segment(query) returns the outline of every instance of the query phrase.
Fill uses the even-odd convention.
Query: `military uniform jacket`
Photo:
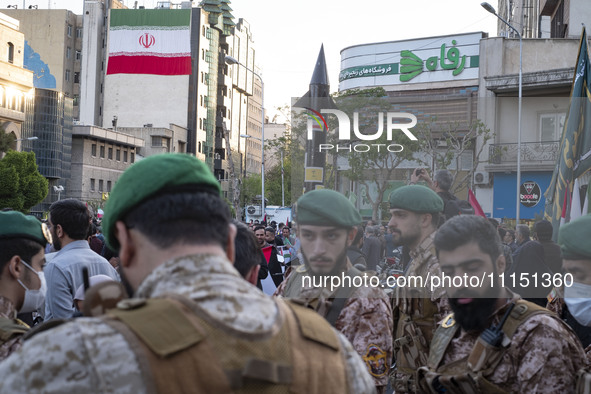
[[[13,303],[5,297],[0,296],[0,362],[6,358],[13,352],[20,348],[22,344],[22,337],[29,328],[27,325],[16,318],[17,314]]]
[[[103,393],[107,392],[128,393],[144,393],[148,391],[142,376],[140,362],[124,336],[99,318],[80,318],[49,331],[43,332],[26,341],[21,349],[0,365],[0,393],[24,392],[29,393]],[[277,302],[244,280],[225,257],[209,255],[194,255],[171,260],[158,267],[146,277],[136,292],[136,297],[149,298],[160,297],[171,293],[183,296],[197,303],[210,320],[239,335],[263,337],[276,329],[280,323]],[[374,391],[373,381],[366,371],[362,361],[345,338],[337,333],[343,354],[348,386],[352,393],[370,393]],[[36,368],[29,368],[23,373],[23,365],[31,365],[33,359]]]
[[[557,316],[553,314],[536,314],[529,317],[519,325],[511,339],[510,345],[495,369],[483,377],[500,388],[508,392],[521,393],[574,393],[577,371],[585,366],[585,356],[579,342],[573,332],[567,329]],[[444,366],[469,356],[480,334],[470,333],[459,329],[446,350],[440,365]],[[506,304],[494,312],[492,324],[498,325],[511,302],[519,300],[520,296],[514,294],[513,299],[508,299]]]
[[[451,312],[445,291],[442,287],[431,290],[430,279],[436,276],[441,277],[441,270],[437,259],[433,241],[435,236],[435,231],[420,243],[417,247],[410,251],[411,260],[405,276],[409,278],[422,278],[423,283],[409,283],[403,287],[397,287],[393,299],[395,320],[394,325],[395,329],[394,333],[397,367],[394,377],[394,384],[396,392],[409,392],[414,390],[408,382],[413,378],[414,371],[419,367],[426,364],[428,356],[430,342],[437,327],[437,323]],[[414,323],[419,331],[415,332]],[[409,338],[415,338],[414,342]]]
[[[336,320],[334,326],[339,331],[349,340],[365,362],[367,369],[374,378],[376,386],[380,389],[385,388],[388,382],[388,376],[393,352],[392,335],[392,311],[387,297],[381,289],[367,286],[356,288],[345,303]],[[284,282],[280,285],[275,294],[294,300],[297,300],[314,309],[323,316],[327,315],[338,290],[330,291],[330,287],[320,287],[298,285],[292,286],[292,282],[302,275],[312,276],[303,264],[292,272]],[[336,275],[340,277],[342,273],[347,272],[352,266],[348,258],[346,266]]]

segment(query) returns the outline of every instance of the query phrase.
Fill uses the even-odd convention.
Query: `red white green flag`
[[[107,69],[107,74],[144,74],[167,75],[185,75],[191,73],[190,26],[191,10],[170,10],[156,9],[152,10],[118,9],[112,9],[110,15],[109,40],[109,53]]]

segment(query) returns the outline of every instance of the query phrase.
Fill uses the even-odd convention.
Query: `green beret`
[[[591,238],[591,214],[588,214],[560,227],[558,235],[558,244],[560,245],[563,258],[568,259],[575,259],[586,258],[591,259],[591,244],[589,241]]]
[[[431,189],[425,186],[419,185],[409,185],[396,188],[390,195],[390,209],[398,208],[418,213],[438,213],[443,211],[444,205],[443,201],[440,196]]]
[[[38,243],[44,247],[48,241],[51,243],[51,236],[46,225],[33,216],[28,216],[16,211],[6,211],[4,212],[0,212],[0,239],[17,238],[24,238],[32,240]]]
[[[105,206],[102,226],[108,246],[114,251],[118,251],[120,246],[115,236],[115,224],[118,220],[122,220],[128,212],[154,195],[168,192],[181,191],[207,191],[218,195],[222,192],[219,183],[205,163],[188,154],[174,154],[166,153],[152,156],[142,159],[131,166],[121,175],[113,189]]]
[[[351,227],[360,224],[362,219],[359,213],[350,201],[342,194],[332,190],[326,189],[321,189],[312,191],[306,193],[298,199],[296,207],[296,220],[298,224],[302,224],[326,226]]]

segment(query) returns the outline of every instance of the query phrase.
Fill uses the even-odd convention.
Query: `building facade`
[[[20,21],[0,12],[0,45],[4,48],[0,52],[0,125],[6,133],[13,135],[15,140],[19,140],[23,138],[22,128],[26,118],[26,112],[33,98],[33,73],[24,67],[25,38],[23,33],[19,31]],[[15,141],[13,149],[22,150],[22,141]]]
[[[399,163],[391,173],[385,169],[367,169],[367,179],[373,179],[375,174],[378,180],[373,182],[349,181],[343,172],[351,169],[346,158],[336,157],[338,190],[352,197],[364,217],[370,217],[375,203],[387,200],[390,191],[406,183],[410,178],[411,171],[420,166],[428,168],[430,173],[440,168],[439,158],[453,151],[446,134],[451,129],[456,136],[468,135],[477,121],[477,103],[480,60],[479,42],[487,34],[480,32],[358,45],[342,49],[341,54],[341,70],[339,76],[339,93],[355,89],[383,88],[391,112],[414,114],[417,120],[417,127],[424,131],[423,139],[428,137],[430,149],[417,152],[414,160],[406,160]],[[465,198],[468,189],[474,183],[471,175],[476,164],[475,148],[464,148],[460,154],[445,167],[455,173],[456,182],[462,182],[463,186],[458,195]],[[387,182],[389,186],[380,199],[376,182]],[[368,127],[375,131],[377,125]],[[358,108],[363,111],[368,109]]]
[[[103,201],[107,199],[108,195],[122,173],[137,160],[137,152],[145,146],[144,140],[122,132],[110,130],[94,126],[87,126],[77,125],[73,127],[72,144],[71,177],[68,183],[68,197],[75,198],[89,202],[94,202],[96,206],[101,206]]]
[[[73,99],[73,116],[75,120],[79,120],[79,105],[81,74],[82,46],[82,17],[64,9],[8,9],[6,13],[20,22],[21,30],[25,34],[24,66],[35,74],[34,83],[35,88],[50,89],[60,92]]]

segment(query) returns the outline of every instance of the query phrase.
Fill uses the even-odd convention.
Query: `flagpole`
[[[521,146],[522,124],[522,37],[521,33],[504,19],[496,13],[496,10],[488,3],[484,2],[480,4],[484,9],[496,16],[500,20],[516,33],[519,38],[519,66],[518,89],[518,130],[517,153],[517,163],[516,188],[517,186],[516,195],[517,199],[516,204],[516,225],[519,224],[520,218],[520,197],[521,175]]]
[[[283,150],[281,150],[281,179],[282,197],[282,207],[285,206],[284,193],[284,175],[283,156]]]

